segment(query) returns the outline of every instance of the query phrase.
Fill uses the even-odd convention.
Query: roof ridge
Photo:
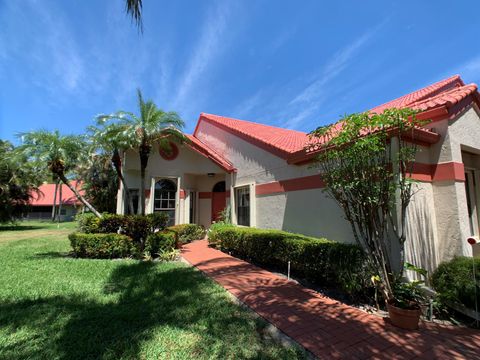
[[[415,103],[429,98],[437,95],[452,87],[457,81],[461,87],[465,85],[462,80],[459,74],[457,74],[438,81],[432,84],[423,87],[381,104],[376,106],[368,111],[375,112],[379,110],[383,110],[389,106],[389,104],[396,104],[404,99],[407,101],[401,105],[401,107],[406,107]],[[408,100],[409,97],[414,97],[412,100]],[[416,95],[419,97],[415,97]]]

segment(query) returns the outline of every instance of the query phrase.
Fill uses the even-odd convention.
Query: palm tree
[[[130,213],[134,214],[133,200],[128,186],[123,175],[120,152],[129,148],[128,138],[124,134],[123,129],[125,128],[116,123],[108,124],[104,124],[104,116],[99,116],[97,119],[97,126],[90,126],[86,129],[91,139],[91,142],[94,148],[93,151],[99,151],[110,156],[110,160],[116,172],[118,179],[122,183],[124,190],[124,194],[126,198]]]
[[[141,32],[143,32],[142,11],[142,0],[126,0],[126,11],[132,18]]]
[[[179,143],[183,142],[187,140],[180,130],[185,125],[176,112],[166,112],[158,108],[152,100],[144,101],[140,90],[137,90],[139,111],[140,115],[138,116],[131,112],[119,111],[110,115],[102,115],[97,118],[100,124],[111,119],[118,120],[117,124],[123,129],[122,134],[133,149],[137,149],[139,154],[141,179],[140,190],[140,200],[141,214],[145,215],[145,172],[148,162],[151,150],[154,144],[158,144],[159,148],[167,152],[171,150],[171,141]]]
[[[29,159],[36,162],[37,166],[46,166],[53,176],[63,182],[88,209],[98,217],[102,217],[100,213],[84,198],[70,182],[67,177],[68,172],[74,169],[77,164],[82,163],[86,156],[85,152],[87,145],[83,136],[73,135],[61,135],[58,130],[51,132],[43,130],[20,134],[23,143],[18,150],[25,155]]]

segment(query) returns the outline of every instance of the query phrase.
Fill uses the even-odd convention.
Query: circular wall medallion
[[[166,160],[173,160],[178,156],[179,152],[177,145],[172,142],[169,143],[170,147],[171,148],[165,149],[159,148],[159,153],[162,158]]]

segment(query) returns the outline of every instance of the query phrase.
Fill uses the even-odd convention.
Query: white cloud
[[[224,37],[227,27],[227,23],[232,11],[230,7],[231,2],[225,1],[220,1],[210,10],[200,31],[200,38],[192,53],[191,60],[189,61],[185,70],[179,81],[176,95],[172,103],[172,108],[181,109],[188,114],[191,102],[195,101],[197,95],[193,94],[194,90],[199,90],[200,86],[205,84],[204,79],[207,73],[213,66],[221,50],[227,46]],[[205,87],[199,91],[205,91]]]
[[[480,55],[479,55],[467,61],[461,65],[453,71],[452,71],[450,75],[459,74],[465,82],[469,83],[470,82],[476,82],[476,83],[480,82]]]

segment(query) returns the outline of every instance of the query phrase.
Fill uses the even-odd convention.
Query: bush
[[[124,215],[120,215],[114,214],[104,213],[101,219],[98,219],[98,233],[118,233],[121,229],[123,233],[128,223],[128,218]]]
[[[473,269],[472,258],[468,257],[456,257],[450,261],[442,263],[435,271],[432,276],[432,284],[434,288],[438,293],[440,301],[447,304],[452,303],[461,304],[470,309],[475,309],[475,285],[473,277]],[[480,276],[480,258],[474,258],[475,266],[477,277],[477,283]],[[477,284],[477,296],[480,296],[480,290]]]
[[[167,229],[174,232],[177,236],[180,244],[188,243],[192,241],[202,239],[205,237],[206,231],[204,227],[196,224],[180,224],[182,225],[177,225],[169,227]]]
[[[99,231],[99,225],[100,219],[97,217],[92,213],[84,213],[82,214],[77,214],[75,218],[77,222],[77,227],[79,232],[88,233],[98,233]]]
[[[148,236],[146,240],[145,246],[145,250],[150,256],[154,257],[165,252],[169,252],[173,251],[176,247],[175,233],[168,231],[163,231],[161,232],[157,232]]]
[[[363,292],[369,287],[370,275],[366,265],[366,258],[362,250],[357,245],[337,243],[326,239],[321,239],[275,230],[264,230],[252,228],[241,228],[223,224],[216,224],[211,227],[209,235],[209,241],[224,250],[231,251],[240,256],[261,264],[269,265],[286,269],[289,260],[291,264],[291,272],[296,276],[303,277],[315,283],[339,288],[351,296],[357,296]]]
[[[169,215],[166,213],[160,212],[157,212],[146,215],[149,220],[150,220],[151,226],[151,232],[155,232],[155,230],[164,230],[167,225],[169,221]]]
[[[90,258],[121,258],[135,256],[138,254],[138,249],[135,245],[130,237],[119,234],[108,234],[76,233],[69,234],[70,243],[76,256]]]

